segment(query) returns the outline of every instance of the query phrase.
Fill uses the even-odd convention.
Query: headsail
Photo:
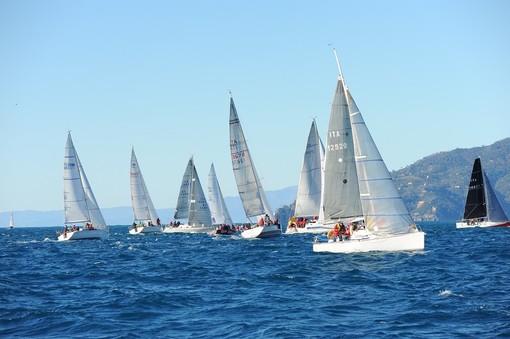
[[[219,224],[234,225],[224,200],[214,167],[214,164],[211,164],[210,170],[208,178],[208,201],[211,213],[213,224]]]
[[[158,216],[151,199],[142,175],[133,147],[131,155],[130,178],[131,197],[134,215],[135,220],[142,221],[151,221],[153,225],[157,225]]]
[[[370,133],[358,108],[351,95],[349,90],[347,90],[355,150],[356,161],[358,176],[360,194],[365,221],[366,226],[371,230],[378,229],[378,233],[405,233],[411,231],[415,231],[414,222],[408,210],[403,201]]]
[[[484,170],[483,172],[484,178],[487,196],[486,198],[487,204],[488,219],[492,222],[501,222],[508,221],[508,219],[498,200],[496,195],[488,178]]]
[[[321,198],[322,192],[324,152],[324,148],[318,132],[316,123],[314,118],[309,133],[303,161],[300,178],[298,185],[294,215],[299,217],[314,216],[319,215]]]
[[[195,165],[193,164],[192,168],[191,187],[190,205],[189,209],[188,224],[191,225],[198,225],[211,226],[212,224],[211,213],[201,184],[199,178]]]
[[[237,185],[239,194],[247,217],[260,216],[267,214],[274,221],[274,216],[268,202],[253,163],[240,122],[234,102],[232,97],[230,97],[230,117],[229,121],[230,129],[230,147],[233,170]]]

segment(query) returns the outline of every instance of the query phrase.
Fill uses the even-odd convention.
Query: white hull
[[[329,225],[319,224],[309,223],[311,224],[308,224],[304,227],[287,227],[285,234],[293,234],[304,233],[319,234],[326,233],[332,229],[333,229],[334,225],[334,224]]]
[[[276,225],[270,225],[268,226],[254,226],[253,228],[246,230],[242,231],[241,234],[242,237],[247,239],[258,238],[264,238],[276,236],[281,235],[281,230],[280,226]]]
[[[472,222],[462,221],[461,221],[456,223],[456,228],[468,228],[483,227],[481,228],[488,227],[510,227],[510,221],[498,222],[485,221],[470,223]]]
[[[180,225],[177,227],[167,227],[162,231],[165,233],[209,233],[213,231],[215,229],[211,226],[193,226],[185,224],[184,225]]]
[[[351,239],[342,241],[322,242],[321,243],[317,242],[313,244],[313,252],[345,253],[379,251],[403,251],[424,250],[425,233],[420,231],[418,232],[409,233],[387,237],[378,237],[359,239]]]
[[[104,240],[108,238],[108,234],[104,231],[100,230],[81,230],[77,231],[69,231],[65,233],[60,234],[58,237],[58,241],[81,240]]]
[[[155,233],[161,233],[162,231],[160,226],[138,226],[135,228],[131,228],[129,231],[129,233],[134,235],[136,234]]]

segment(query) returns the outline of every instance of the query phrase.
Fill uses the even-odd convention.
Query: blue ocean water
[[[235,236],[213,237],[203,234],[166,234],[134,236],[128,234],[128,226],[112,226],[108,241],[56,242],[55,227],[1,229],[0,236],[0,337],[89,338],[273,338],[312,337],[316,338],[397,337],[458,337],[489,338],[510,336],[510,229],[456,229],[453,223],[434,222],[420,224],[427,233],[425,250],[411,253],[319,254],[312,252],[312,235],[283,235],[279,238],[247,240]]]

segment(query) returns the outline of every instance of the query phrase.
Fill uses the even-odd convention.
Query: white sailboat
[[[324,219],[347,224],[345,236],[347,240],[341,241],[343,237],[337,236],[324,242],[314,241],[313,252],[349,253],[354,252],[420,250],[424,248],[425,233],[418,229],[411,217],[373,140],[360,112],[345,83],[335,51],[339,74],[329,122],[325,161],[325,178],[323,206]],[[334,205],[328,202],[327,195],[338,195],[338,200]],[[333,182],[328,182],[328,175],[335,175],[340,179]]]
[[[8,229],[10,230],[14,228],[15,224],[14,225],[14,220],[13,213],[11,213],[9,221],[9,224]]]
[[[65,220],[64,230],[58,236],[58,241],[105,239],[108,237],[108,228],[95,198],[72,141],[71,135],[69,131],[65,149],[64,164],[64,198]],[[82,227],[74,225],[77,223],[83,223]],[[73,224],[72,228],[69,224]]]
[[[321,205],[322,188],[323,184],[324,148],[314,119],[311,126],[308,137],[304,155],[300,178],[298,184],[294,216],[290,219],[285,234],[306,233],[321,233],[329,231],[333,225],[324,225],[318,218],[320,213]]]
[[[130,184],[132,205],[134,214],[134,218],[135,220],[129,231],[130,234],[143,234],[147,233],[162,232],[161,227],[160,220],[155,209],[144,181],[134,150],[132,147],[130,173]]]
[[[257,217],[258,223],[251,225],[249,229],[243,230],[241,234],[243,238],[263,238],[280,235],[281,231],[280,225],[274,223],[275,218],[269,204],[252,160],[232,96],[230,96],[230,117],[229,121],[230,129],[230,146],[232,166],[238,189],[239,194],[248,220],[252,217]]]
[[[216,229],[212,234],[232,234],[236,232],[230,214],[228,210],[223,196],[219,184],[213,163],[211,165],[208,178],[208,204],[210,208],[213,225],[215,225]]]
[[[191,157],[186,167],[183,177],[179,194],[174,218],[180,220],[184,219],[188,222],[182,224],[179,222],[163,229],[165,233],[208,233],[213,230],[211,217],[211,213],[194,164],[193,157]]]
[[[499,202],[485,171],[482,168],[481,162],[480,158],[476,158],[473,167],[467,195],[463,219],[456,223],[456,228],[485,227],[510,227],[510,222]]]

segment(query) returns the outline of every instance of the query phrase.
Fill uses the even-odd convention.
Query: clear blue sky
[[[237,195],[230,162],[228,125],[229,93],[231,89],[254,160],[266,190],[276,190],[297,184],[311,118],[316,116],[319,129],[324,136],[338,73],[330,43],[338,50],[345,78],[389,169],[394,171],[435,152],[486,145],[509,136],[510,110],[510,0],[349,1],[44,1],[6,0],[0,1],[0,92],[1,140],[0,211],[63,209],[63,157],[67,131],[71,129],[74,142],[100,207],[130,206],[129,167],[131,149],[133,145],[156,208],[174,207],[183,173],[190,155],[194,156],[202,183],[206,185],[210,165],[213,161],[225,196]]]

